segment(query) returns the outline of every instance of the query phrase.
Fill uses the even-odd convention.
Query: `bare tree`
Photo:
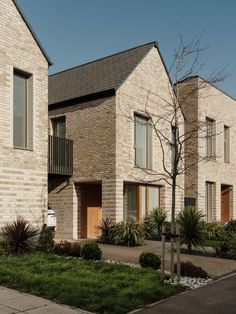
[[[174,53],[173,61],[168,72],[170,80],[168,93],[170,97],[165,97],[150,90],[146,90],[147,96],[145,107],[143,113],[148,119],[148,127],[152,128],[154,134],[158,141],[161,150],[162,168],[161,172],[143,169],[152,178],[150,182],[164,181],[171,186],[171,279],[174,280],[174,259],[176,204],[176,188],[184,188],[178,182],[178,178],[184,175],[189,175],[196,165],[207,158],[207,154],[200,155],[197,148],[199,139],[207,138],[212,139],[217,135],[213,130],[209,128],[207,121],[199,121],[196,115],[192,114],[194,98],[205,97],[206,92],[211,86],[221,82],[225,79],[224,69],[219,71],[213,70],[207,79],[203,79],[197,75],[204,68],[205,64],[201,63],[202,55],[208,47],[201,48],[201,37],[186,44],[181,37],[179,46]],[[157,109],[154,114],[149,108],[150,103],[155,103]],[[215,154],[213,145],[210,152]],[[192,189],[190,185],[185,187],[185,189]],[[171,154],[171,162],[169,157]],[[133,116],[128,118],[133,119]]]

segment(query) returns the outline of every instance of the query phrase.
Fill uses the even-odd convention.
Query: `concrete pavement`
[[[147,308],[130,312],[130,314],[171,314],[184,314],[182,313],[191,314],[207,314],[211,313],[218,314],[236,314],[236,273],[225,278],[216,281],[206,286],[178,295],[155,304]]]
[[[126,262],[133,263],[138,263],[139,255],[144,251],[153,252],[161,255],[161,241],[149,241],[145,241],[145,246],[133,247],[126,247],[111,245],[99,244],[103,252],[103,258],[113,260]],[[220,258],[212,257],[200,256],[184,254],[181,254],[181,261],[188,261],[192,262],[195,266],[200,266],[213,278],[217,278],[229,273],[236,271],[236,260],[229,260]],[[170,243],[167,242],[166,245],[165,256],[166,264],[166,268],[169,269],[170,265]]]
[[[22,313],[33,314],[83,314],[90,313],[85,311],[77,309],[73,309],[69,307],[62,305],[57,304],[45,299],[23,293],[10,289],[4,287],[0,287],[0,314],[13,314],[17,313],[18,314]]]

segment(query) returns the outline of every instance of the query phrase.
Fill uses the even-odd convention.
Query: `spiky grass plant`
[[[35,248],[35,244],[36,244],[35,238],[39,233],[38,229],[33,226],[33,225],[23,218],[19,216],[16,220],[11,223],[6,224],[2,229],[2,234],[3,238],[7,241],[8,245],[7,247],[8,251],[7,253],[9,254],[13,254],[20,255],[31,253]]]
[[[180,212],[176,220],[180,227],[180,238],[181,244],[186,244],[189,251],[191,251],[193,247],[197,247],[202,246],[204,239],[205,234],[204,233],[204,227],[203,218],[204,216],[201,211],[196,208],[197,207],[187,206]]]

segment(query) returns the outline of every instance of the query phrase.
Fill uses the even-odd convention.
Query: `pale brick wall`
[[[146,111],[153,117],[154,121],[158,120],[157,115],[164,117],[167,116],[167,102],[172,103],[172,98],[170,93],[171,89],[168,77],[157,49],[153,47],[149,53],[144,58],[120,88],[117,93],[117,104],[116,108],[117,112],[116,134],[117,138],[116,147],[117,154],[116,163],[116,176],[124,181],[131,182],[149,182],[152,180],[159,180],[153,183],[157,185],[165,186],[165,197],[161,204],[170,212],[171,208],[171,188],[164,180],[160,180],[164,177],[160,175],[151,175],[143,170],[134,166],[134,113],[145,114]],[[162,154],[159,141],[153,130],[152,139],[153,148],[152,159],[154,173],[164,173],[162,162]],[[183,207],[183,190],[177,188],[176,203],[176,213]],[[170,124],[162,121],[158,128],[171,140],[171,129]],[[165,164],[170,171],[171,155],[170,146],[165,145]],[[180,177],[178,183],[182,188],[184,183],[184,177]],[[123,204],[120,200],[119,207],[119,212],[123,212]],[[182,131],[180,125],[180,133]],[[170,113],[173,115],[173,111]]]
[[[118,221],[123,220],[123,190],[124,182],[149,182],[154,177],[146,174],[143,170],[134,168],[133,144],[134,138],[134,123],[128,119],[127,110],[135,111],[143,110],[147,95],[147,91],[151,87],[152,91],[161,95],[170,101],[169,86],[168,78],[157,50],[153,48],[119,89],[116,96],[107,97],[57,109],[49,110],[49,118],[66,115],[66,136],[74,141],[74,175],[69,181],[69,185],[63,188],[66,182],[59,183],[55,189],[51,189],[49,195],[49,203],[55,209],[58,219],[57,238],[65,238],[80,237],[80,209],[80,189],[78,183],[99,181],[102,185],[102,201],[103,217],[109,216]],[[170,211],[171,204],[171,189],[164,181],[160,181],[157,185],[163,185],[161,192],[161,205]],[[162,169],[160,148],[157,139],[153,135],[153,155],[154,169],[160,171]],[[183,191],[177,189],[177,210],[183,207]],[[156,112],[160,109],[155,105],[156,97],[150,103],[151,112]],[[170,137],[170,128],[166,124],[166,132]],[[76,196],[71,192],[75,183]],[[170,155],[168,151],[167,163],[170,164]],[[183,176],[178,183],[183,187]],[[75,226],[78,220],[78,228]]]
[[[200,78],[196,78],[191,82],[194,84],[199,84],[200,88],[197,97],[190,98],[190,108],[191,116],[188,116],[188,112],[186,112],[187,116],[192,118],[195,113],[195,119],[199,121],[199,123],[204,123],[206,117],[210,118],[216,121],[216,158],[199,162],[197,166],[190,170],[190,174],[192,171],[192,179],[185,179],[187,185],[197,178],[197,187],[194,191],[194,193],[197,197],[197,205],[205,214],[206,210],[206,200],[205,196],[206,190],[205,185],[207,181],[215,183],[215,211],[213,214],[213,218],[220,221],[221,215],[221,184],[229,185],[233,185],[233,190],[231,202],[231,218],[236,218],[236,197],[235,193],[236,183],[236,143],[235,138],[236,132],[235,128],[236,110],[236,100],[227,95],[223,92],[209,85],[203,88],[202,82]],[[224,163],[224,125],[230,126],[230,163]],[[203,137],[203,132],[199,130],[199,138],[196,153],[201,157],[205,157],[205,140]],[[189,83],[183,82],[185,90],[191,89],[192,87]]]
[[[0,110],[0,122],[1,126],[0,131],[0,224],[2,225],[14,219],[17,215],[21,215],[32,222],[42,224],[42,214],[47,208],[47,116],[48,80],[47,76],[48,72],[48,64],[46,60],[19,13],[11,0],[0,0],[0,93],[1,97]],[[13,148],[13,69],[15,68],[33,75],[33,151],[16,149]]]

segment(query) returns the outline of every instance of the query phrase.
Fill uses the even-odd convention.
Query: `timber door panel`
[[[98,230],[97,226],[101,223],[102,217],[102,211],[101,207],[87,207],[87,237],[89,238],[93,238],[97,237],[101,234],[100,230]]]
[[[229,188],[224,190],[221,193],[221,223],[223,223],[223,224],[229,221],[230,202],[230,190]]]

